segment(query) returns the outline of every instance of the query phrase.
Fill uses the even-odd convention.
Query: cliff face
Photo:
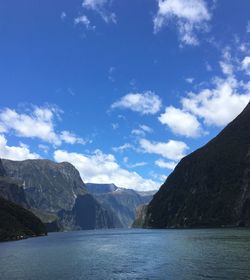
[[[31,236],[46,235],[46,230],[45,225],[31,212],[23,208],[28,206],[25,195],[23,190],[16,181],[10,178],[6,177],[6,173],[3,167],[1,159],[0,160],[0,241],[15,240]],[[20,205],[18,205],[10,201],[15,201]]]
[[[18,161],[2,160],[4,170],[6,174],[11,180],[15,180],[21,187],[18,189],[24,193],[23,201],[17,200],[15,196],[10,196],[10,186],[0,188],[0,195],[18,204],[27,203],[26,208],[30,208],[32,212],[40,218],[46,224],[48,229],[54,231],[61,230],[89,229],[114,227],[112,216],[106,209],[102,208],[98,201],[89,195],[79,173],[74,166],[68,163],[57,163],[47,160],[32,160]],[[17,189],[12,192],[17,196]]]
[[[140,194],[135,191],[131,189],[127,189],[119,188],[112,184],[85,184],[88,190],[98,201],[104,207],[112,212],[116,218],[115,223],[116,227],[121,228],[126,228],[130,227],[135,219],[136,215],[136,211],[137,207],[141,205],[149,202],[152,198],[152,193],[144,193]]]
[[[77,196],[84,194],[87,192],[84,184],[81,179],[79,172],[69,163],[57,163],[47,160],[32,160],[18,161],[4,160],[3,158],[2,162],[7,176],[19,181],[19,182],[24,188],[27,200],[31,208],[35,208],[48,211],[49,212],[56,212],[62,209],[69,210],[73,207]]]
[[[182,227],[204,227],[231,226],[250,226],[250,105],[248,105],[242,113],[233,121],[216,137],[206,145],[181,160],[173,172],[167,179],[148,206],[146,218],[143,224],[144,227],[157,228]]]
[[[140,206],[136,209],[136,216],[135,220],[132,225],[133,228],[139,228],[143,227],[143,226],[145,223],[146,219],[147,209],[148,205],[145,204]]]

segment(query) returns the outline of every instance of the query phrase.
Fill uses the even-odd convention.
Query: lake
[[[246,280],[250,278],[250,230],[240,229],[208,229],[186,230],[144,230],[102,230],[56,233],[52,233],[45,237],[32,238],[20,241],[0,243],[0,279],[9,280],[85,280],[109,280],[142,279],[146,280],[163,279],[175,280],[218,279]]]

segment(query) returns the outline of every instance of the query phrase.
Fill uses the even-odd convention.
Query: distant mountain
[[[94,194],[105,193],[113,192],[117,190],[119,188],[117,187],[113,184],[98,184],[90,183],[86,183],[86,187],[88,191]]]
[[[64,230],[88,229],[103,228],[115,228],[114,221],[116,219],[110,211],[102,207],[98,201],[88,194],[85,185],[82,180],[79,173],[73,165],[65,162],[61,163],[57,163],[47,160],[36,160],[14,161],[2,159],[3,169],[7,176],[18,182],[20,188],[19,192],[24,192],[25,196],[22,201],[18,200],[10,195],[10,188],[0,188],[0,195],[18,204],[27,203],[27,207],[45,223],[49,231]],[[17,195],[18,192],[13,192]]]
[[[45,235],[47,231],[44,224],[34,214],[27,210],[22,207],[27,207],[27,203],[23,189],[13,179],[6,177],[6,173],[3,167],[1,159],[0,160],[0,241],[15,240],[28,237],[33,236]],[[19,206],[9,200],[15,201],[22,206]]]
[[[152,228],[191,227],[209,227],[232,226],[250,226],[250,103],[244,111],[233,121],[216,137],[203,147],[197,150],[181,160],[173,172],[167,179],[146,209],[146,217],[142,226]]]
[[[93,194],[96,199],[100,202],[103,207],[112,211],[117,218],[117,222],[116,227],[121,227],[126,228],[130,227],[135,219],[136,213],[136,208],[141,205],[147,203],[151,200],[153,196],[153,192],[144,192],[141,194],[131,189],[127,189],[119,188],[113,184],[95,184],[87,183],[86,187],[91,194]]]

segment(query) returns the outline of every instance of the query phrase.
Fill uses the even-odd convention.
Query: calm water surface
[[[87,280],[146,279],[150,280],[159,279],[181,280],[214,279],[250,280],[250,230],[225,229],[209,230],[111,230],[87,231],[64,233],[53,233],[46,237],[33,238],[21,241],[0,243],[0,279],[9,280],[76,280],[80,279]]]

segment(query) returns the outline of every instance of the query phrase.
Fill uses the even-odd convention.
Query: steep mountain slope
[[[113,184],[95,184],[87,183],[86,186],[89,192],[93,194],[96,199],[107,209],[109,209],[115,214],[117,218],[116,227],[121,227],[126,228],[131,226],[135,218],[136,212],[136,208],[141,205],[149,202],[152,198],[152,194],[151,191],[148,195],[145,191],[142,195],[131,189],[125,189],[119,188]]]
[[[47,160],[36,160],[12,161],[3,159],[2,162],[6,175],[14,180],[18,181],[23,188],[27,205],[43,222],[47,224],[48,230],[65,230],[86,229],[105,228],[114,227],[112,214],[107,210],[102,208],[100,204],[94,198],[90,199],[89,195],[79,173],[73,165],[65,162],[61,163],[57,163]],[[19,204],[22,204],[14,199],[9,199]]]
[[[30,207],[48,211],[49,212],[56,212],[62,209],[71,210],[75,202],[75,198],[79,195],[83,195],[87,192],[78,171],[70,164],[65,162],[61,163],[57,163],[47,160],[36,160],[14,161],[2,159],[2,161],[7,176],[18,180],[25,190],[26,196]]]
[[[34,214],[20,206],[8,200],[15,200],[23,206],[26,207],[27,205],[24,192],[22,188],[12,179],[5,177],[6,173],[3,167],[1,159],[0,160],[0,241],[10,240],[14,240],[31,236],[45,235],[46,231],[45,227],[41,221]]]
[[[35,236],[46,235],[47,233],[45,226],[34,214],[20,206],[9,201],[4,199],[5,198],[0,197],[0,241],[16,240],[28,237]]]
[[[142,226],[153,228],[182,227],[198,227],[202,226],[206,227],[229,226],[250,226],[250,103],[244,111],[233,121],[216,137],[206,145],[181,160],[171,175],[169,176],[147,208],[146,219]]]

